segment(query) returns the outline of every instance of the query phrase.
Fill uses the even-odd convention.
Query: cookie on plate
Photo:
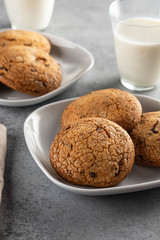
[[[92,92],[77,99],[70,104],[64,111],[61,120],[61,125],[66,126],[73,123],[78,120],[82,118],[91,117],[99,117],[106,118],[118,124],[126,130],[129,131],[139,122],[142,112],[142,108],[140,103],[137,98],[133,95],[127,92],[117,89],[103,89],[105,90],[100,90]]]
[[[26,46],[39,48],[49,53],[51,48],[51,45],[48,39],[40,34],[36,32],[21,30],[5,30],[7,31],[0,32],[0,47],[4,47],[14,45],[21,45]]]
[[[12,46],[5,48],[0,48],[0,82],[13,89],[20,92],[38,96],[43,95],[47,93],[52,91],[60,86],[62,79],[62,74],[61,69],[58,63],[47,53],[42,50],[34,48],[23,46]]]
[[[134,128],[131,132],[130,134],[135,146],[135,154],[136,152],[135,162],[140,165],[145,166],[156,167],[160,167],[160,111],[156,112],[152,112],[146,113],[143,114],[140,122]]]
[[[134,162],[134,157],[135,155],[133,142],[127,132],[117,124],[106,119],[100,118],[84,118],[66,128],[61,129],[54,139],[50,149],[50,160],[51,164],[55,170],[62,178],[71,183],[79,185],[83,185],[99,187],[108,187],[113,186],[121,182],[130,172]]]

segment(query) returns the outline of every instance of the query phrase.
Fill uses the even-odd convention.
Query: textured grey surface
[[[110,1],[84,0],[57,0],[56,3],[52,21],[47,31],[75,42],[87,48],[93,55],[95,59],[95,64],[93,68],[70,88],[58,96],[44,103],[30,107],[20,108],[4,107],[0,106],[0,122],[6,124],[8,131],[8,147],[6,159],[5,178],[5,185],[3,193],[2,204],[0,207],[0,240],[28,240],[32,239],[41,240],[77,240],[81,239],[90,240],[144,240],[149,239],[156,240],[160,240],[160,230],[159,226],[160,212],[160,188],[135,193],[109,196],[93,197],[74,194],[61,189],[52,183],[41,171],[32,158],[26,146],[23,133],[23,124],[26,117],[35,109],[46,104],[63,99],[82,95],[94,90],[113,87],[124,89],[119,83],[119,74],[116,66],[110,22],[107,9]],[[0,28],[9,27],[9,22],[2,1],[0,1]],[[155,97],[160,99],[160,88],[156,88],[155,90],[141,93],[150,96]]]

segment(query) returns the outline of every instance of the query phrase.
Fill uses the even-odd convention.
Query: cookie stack
[[[106,89],[104,90],[94,91],[75,100],[64,110],[61,120],[61,129],[55,138],[50,149],[50,160],[51,164],[57,173],[68,182],[73,184],[100,187],[111,187],[121,182],[130,172],[134,163],[144,166],[156,167],[160,167],[160,112],[152,112],[142,114],[142,106],[135,96],[127,92],[116,89]]]
[[[37,96],[41,96],[54,90],[60,86],[62,79],[62,72],[60,66],[49,54],[51,49],[51,45],[48,39],[36,32],[33,32],[21,30],[9,30],[0,33],[0,82],[13,89],[20,92]]]
[[[113,186],[121,182],[130,172],[134,163],[136,153],[136,163],[137,161],[137,154],[138,145],[135,139],[139,138],[141,135],[137,128],[142,122],[143,117],[141,104],[135,96],[127,92],[116,89],[106,89],[104,90],[94,91],[73,101],[63,112],[61,120],[61,129],[55,138],[50,149],[50,160],[53,167],[58,174],[67,181],[74,184],[98,187],[108,187]]]

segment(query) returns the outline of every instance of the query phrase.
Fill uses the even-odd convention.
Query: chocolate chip
[[[16,39],[14,38],[10,38],[12,39],[8,39],[8,41],[16,41]]]
[[[3,70],[8,71],[8,68],[1,66],[0,65],[0,70]]]
[[[158,121],[156,122],[151,130],[152,132],[156,134],[157,133],[159,132],[160,128],[160,120],[156,120]]]
[[[71,149],[72,152],[73,146],[72,144],[63,142],[64,145]]]
[[[31,72],[38,72],[37,69],[31,69]]]
[[[71,174],[73,173],[69,170],[67,170],[69,176],[73,175]]]
[[[69,125],[67,128],[64,129],[67,130],[71,128]]]
[[[158,130],[154,129],[153,132],[154,133],[158,133],[159,132],[159,128]]]
[[[93,178],[95,178],[97,176],[95,172],[89,172],[90,176]]]
[[[25,43],[24,46],[32,46],[32,43],[27,43],[29,44]]]
[[[46,84],[44,82],[40,81],[36,81],[39,85],[46,88]]]
[[[43,57],[37,57],[36,60],[41,60],[45,62],[47,61],[47,59]]]
[[[114,176],[118,176],[121,171],[121,169],[118,169],[120,170],[116,173],[115,174]]]
[[[35,90],[32,91],[35,93],[39,93],[39,91]]]
[[[88,132],[88,134],[92,134],[92,132]]]

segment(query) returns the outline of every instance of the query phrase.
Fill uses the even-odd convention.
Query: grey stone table
[[[46,32],[65,38],[81,45],[89,50],[93,55],[95,59],[95,64],[93,68],[76,82],[71,88],[50,100],[34,106],[17,108],[0,106],[0,122],[6,125],[8,130],[8,146],[6,159],[5,176],[5,183],[3,194],[2,203],[0,207],[0,240],[28,240],[32,239],[37,240],[80,240],[78,239],[93,240],[144,240],[149,239],[156,240],[160,240],[160,188],[153,189],[135,193],[107,196],[88,196],[80,195],[65,191],[52,183],[41,171],[30,155],[25,142],[23,132],[23,125],[26,118],[32,111],[45,104],[64,99],[82,95],[94,90],[109,88],[117,88],[124,89],[119,82],[119,75],[116,64],[113,43],[111,28],[108,13],[108,8],[110,1],[84,0],[57,0],[52,20]],[[5,28],[10,26],[2,0],[0,3],[0,28]],[[160,86],[154,90],[142,93],[149,96],[155,97],[160,99]]]

